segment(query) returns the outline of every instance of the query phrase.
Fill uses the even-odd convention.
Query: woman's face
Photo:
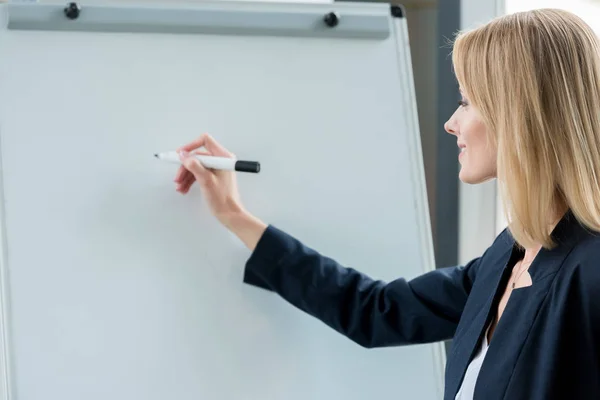
[[[470,105],[468,100],[461,91],[462,98],[456,111],[444,125],[445,131],[457,137],[457,144],[460,149],[459,160],[461,167],[459,175],[459,179],[463,182],[471,184],[480,183],[487,181],[496,177],[496,150],[492,143],[487,140],[488,133],[486,127],[483,123],[477,109]]]

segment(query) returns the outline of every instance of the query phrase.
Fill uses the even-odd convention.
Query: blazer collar
[[[490,388],[494,388],[496,396],[504,391],[508,385],[513,367],[517,361],[519,351],[523,346],[540,307],[551,285],[552,278],[558,271],[573,248],[587,233],[586,229],[580,224],[570,210],[561,219],[551,234],[557,245],[552,249],[541,249],[529,268],[533,284],[529,287],[520,288],[512,292],[503,314],[495,330],[475,388],[475,398],[485,398]],[[503,261],[499,260],[490,262],[500,262],[504,266],[498,269],[489,286],[490,294],[481,306],[481,310],[467,328],[464,335],[453,352],[456,358],[451,364],[456,369],[448,374],[446,399],[453,399],[459,387],[470,361],[476,353],[490,321],[495,318],[499,301],[503,294],[515,262],[523,256],[524,251],[509,234],[508,251],[501,252]],[[486,264],[480,267],[486,269]]]
[[[549,275],[556,273],[563,261],[575,245],[584,237],[590,233],[579,222],[571,210],[568,210],[559,221],[553,230],[551,236],[557,245],[551,249],[541,249],[528,270],[533,284]],[[513,256],[517,256],[517,258],[522,258],[524,254],[524,250],[511,237],[513,248]]]

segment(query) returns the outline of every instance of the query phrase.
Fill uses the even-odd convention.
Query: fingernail
[[[187,151],[183,150],[179,152],[180,158],[182,158],[183,159],[188,157],[189,155],[189,153]]]

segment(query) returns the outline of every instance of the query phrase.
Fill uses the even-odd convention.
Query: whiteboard
[[[184,197],[177,193],[173,182],[176,166],[155,160],[153,153],[172,150],[207,131],[240,158],[260,161],[260,174],[238,174],[242,200],[251,212],[328,256],[379,279],[412,278],[434,268],[406,21],[399,9],[383,4],[340,3],[316,4],[207,2],[177,6],[166,3],[117,5],[94,2],[73,19],[66,18],[63,4],[3,4],[0,37],[0,159],[1,163],[2,399],[125,400],[137,399],[354,400],[386,397],[436,399],[442,395],[443,356],[441,344],[365,350],[268,291],[242,282],[244,264],[250,254],[240,241],[211,218],[197,187]],[[337,12],[338,25],[324,25],[324,15]]]

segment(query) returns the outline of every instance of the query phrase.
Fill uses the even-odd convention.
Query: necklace
[[[522,268],[518,275],[516,279],[513,279],[512,285],[512,289],[514,289],[516,285],[516,283],[520,278],[522,275],[528,268],[533,261],[533,259],[536,257],[534,256],[533,258],[525,263],[526,262],[522,262],[521,266],[522,266]],[[523,265],[525,266],[524,268]]]

